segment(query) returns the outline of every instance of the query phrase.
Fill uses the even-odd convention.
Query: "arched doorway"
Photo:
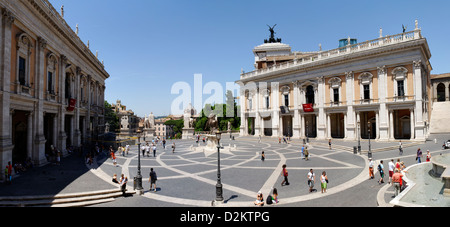
[[[445,85],[443,83],[439,83],[436,89],[437,89],[437,101],[440,102],[445,102],[446,99],[445,94]]]

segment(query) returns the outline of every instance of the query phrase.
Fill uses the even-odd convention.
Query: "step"
[[[114,200],[114,198],[122,196],[122,192],[118,189],[112,190],[105,190],[89,192],[77,193],[73,193],[53,195],[31,196],[4,197],[0,197],[0,207],[4,206],[8,207],[15,206],[78,206],[75,204],[88,204],[86,205],[92,204],[101,203]],[[127,194],[134,194],[135,190],[130,192],[127,192]]]

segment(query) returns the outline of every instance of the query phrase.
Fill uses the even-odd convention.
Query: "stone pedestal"
[[[182,131],[182,139],[190,139],[194,138],[194,130],[195,132],[194,128],[183,128]]]

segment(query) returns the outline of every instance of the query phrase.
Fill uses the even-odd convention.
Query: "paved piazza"
[[[269,140],[264,140],[260,143],[254,138],[243,137],[233,141],[226,138],[221,142],[225,149],[221,150],[221,176],[223,187],[223,196],[226,203],[221,206],[252,206],[258,191],[262,191],[264,198],[271,192],[271,188],[277,188],[280,200],[279,205],[293,205],[297,203],[330,196],[344,191],[367,180],[368,176],[367,155],[355,155],[346,151],[315,147],[309,147],[311,158],[306,161],[301,159],[300,153],[301,143],[279,144],[273,139]],[[160,144],[157,150],[156,157],[150,156],[141,157],[141,164],[143,180],[144,195],[116,201],[122,206],[127,204],[127,199],[133,199],[131,206],[210,206],[215,197],[215,186],[217,178],[217,152],[191,151],[190,146],[197,146],[194,140],[177,140],[176,145],[176,150],[173,154],[169,142],[165,151]],[[111,159],[104,158],[97,161],[100,165],[91,167],[91,172],[112,185],[117,186],[110,181],[114,173],[120,177],[121,173],[129,176],[128,190],[133,188],[133,178],[137,172],[137,146],[132,146],[130,152],[126,157],[116,154],[118,166],[114,166]],[[150,168],[154,168],[158,176],[156,192],[149,192],[149,184],[148,179]],[[327,192],[323,194],[320,191],[319,175],[325,170],[330,181]],[[307,174],[312,168],[316,175],[316,181],[315,188],[317,192],[309,193],[307,182]],[[282,164],[287,164],[290,185],[281,187],[282,175]],[[261,151],[265,151],[266,161],[261,161]],[[236,151],[227,151],[229,146],[233,147],[237,147]],[[199,146],[203,146],[201,140]]]

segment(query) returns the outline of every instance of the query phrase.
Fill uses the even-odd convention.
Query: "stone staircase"
[[[450,120],[450,102],[434,102],[433,104],[433,108],[431,113],[430,128],[430,133],[450,133],[450,126],[449,128],[447,124],[449,124]]]
[[[123,196],[122,193],[119,189],[114,189],[110,190],[105,190],[89,192],[52,195],[28,196],[8,196],[0,197],[0,207],[80,207],[103,203],[110,202],[115,200],[115,198]],[[134,194],[135,191],[125,193],[128,194]]]

